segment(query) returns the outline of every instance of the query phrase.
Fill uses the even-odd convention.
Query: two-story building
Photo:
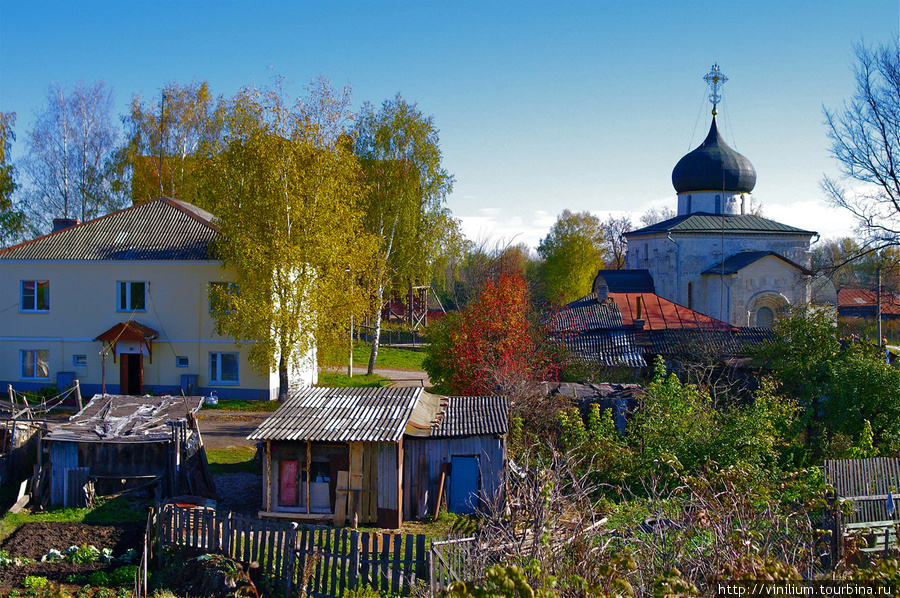
[[[52,233],[0,251],[0,385],[12,384],[16,390],[32,390],[51,385],[64,388],[77,378],[85,395],[101,392],[128,394],[158,393],[208,395],[214,392],[221,398],[274,399],[279,395],[278,371],[260,373],[252,369],[248,359],[249,347],[216,333],[211,287],[231,284],[231,273],[212,255],[211,244],[219,235],[213,215],[184,201],[159,197],[81,224],[71,220],[58,220]],[[313,385],[317,376],[314,356],[308,355],[291,370],[291,385]]]

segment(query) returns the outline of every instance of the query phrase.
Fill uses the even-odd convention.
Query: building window
[[[716,214],[720,214],[722,210],[721,203],[721,196],[716,194],[715,199],[715,212]]]
[[[24,379],[49,380],[49,350],[20,350],[20,378]]]
[[[121,281],[117,282],[118,311],[146,311],[146,282]]]
[[[189,358],[186,356],[176,356],[176,367],[183,368],[189,367]]]
[[[31,280],[29,281],[21,281],[21,311],[26,312],[49,312],[50,308],[49,297],[49,281],[43,280]]]
[[[239,353],[231,353],[211,352],[209,373],[210,382],[216,384],[239,384]]]
[[[688,282],[687,291],[687,306],[689,309],[693,309],[693,282]]]
[[[78,355],[73,355],[73,366],[82,367],[87,365],[87,357],[83,353]]]
[[[229,282],[209,282],[209,313],[213,314],[218,313],[228,313],[230,296],[237,292],[237,285]]]

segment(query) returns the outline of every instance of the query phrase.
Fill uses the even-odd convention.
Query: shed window
[[[49,312],[50,308],[49,299],[49,281],[45,280],[30,280],[28,281],[21,281],[21,311],[26,312]]]

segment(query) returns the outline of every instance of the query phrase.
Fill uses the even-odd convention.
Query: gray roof
[[[508,430],[508,401],[506,397],[498,396],[479,396],[477,397],[449,397],[443,418],[438,426],[432,429],[431,437],[449,437],[502,434],[506,434]]]
[[[709,352],[721,355],[743,356],[748,354],[748,348],[764,344],[771,341],[774,336],[771,329],[746,327],[733,331],[711,330],[696,330],[674,329],[648,331],[644,334],[649,338],[649,351],[656,355],[671,356],[687,355],[700,356]]]
[[[818,233],[797,228],[758,216],[750,215],[719,215],[699,212],[686,215],[681,215],[637,230],[624,233],[625,238],[647,234],[674,233],[719,234],[739,234],[747,235],[751,234],[812,236]]]
[[[195,413],[201,408],[203,396],[141,396],[96,394],[84,408],[67,422],[55,425],[45,439],[49,441],[94,442],[157,442],[172,440],[171,422],[187,420],[187,413]]]
[[[613,300],[599,301],[596,293],[592,293],[570,303],[553,314],[550,326],[554,334],[562,334],[568,332],[580,332],[586,330],[619,328],[623,326],[622,314],[617,304]]]
[[[618,293],[655,293],[655,285],[652,277],[648,269],[621,269],[619,270],[599,270],[594,280],[592,288],[593,292],[598,292],[598,285],[601,281],[606,282],[607,292]]]
[[[702,272],[702,275],[732,275],[737,273],[744,268],[767,256],[773,256],[793,266],[806,274],[813,274],[808,269],[796,263],[773,251],[746,251],[734,255]]]
[[[414,408],[423,388],[303,388],[294,393],[247,438],[253,440],[279,440],[329,442],[357,442],[361,441],[398,442],[403,434]]]
[[[646,367],[647,363],[643,357],[641,349],[637,344],[634,330],[592,330],[578,334],[565,336],[559,339],[565,348],[575,357],[579,359],[598,363],[603,366],[610,367],[620,367],[639,368]]]
[[[168,198],[153,199],[84,223],[54,232],[0,251],[0,259],[15,260],[124,260],[139,261],[162,260],[191,261],[212,259],[210,244],[218,234],[213,215],[184,201]]]

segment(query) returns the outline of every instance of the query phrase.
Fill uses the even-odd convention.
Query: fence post
[[[282,573],[285,580],[285,596],[290,596],[293,588],[295,573],[295,563],[297,544],[297,536],[298,522],[291,522],[291,529],[288,534],[284,544],[284,548],[287,553],[284,566]]]
[[[437,591],[436,584],[436,575],[434,559],[434,543],[433,539],[426,554],[428,575],[430,592],[432,596],[435,596]]]
[[[353,590],[357,589],[360,563],[360,532],[355,530],[351,532],[350,552],[349,579],[348,589]]]

